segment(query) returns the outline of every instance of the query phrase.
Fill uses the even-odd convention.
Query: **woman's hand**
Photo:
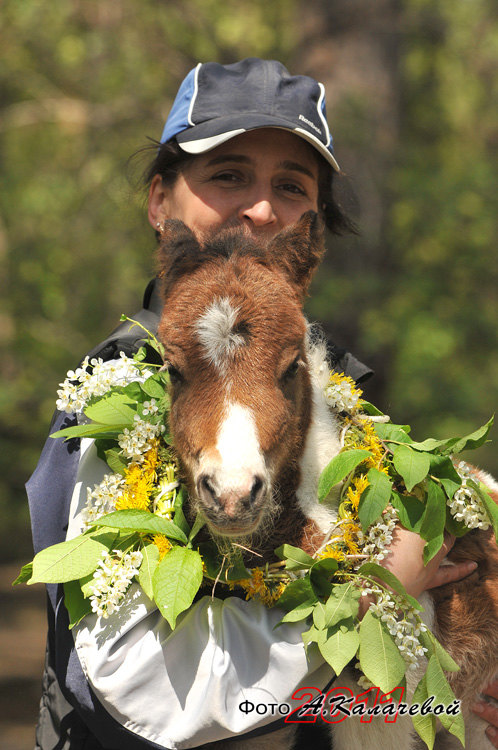
[[[395,574],[405,587],[408,593],[417,598],[426,590],[460,580],[470,574],[477,566],[477,562],[466,562],[453,565],[439,565],[451,549],[456,538],[446,533],[441,549],[430,562],[427,566],[423,566],[423,549],[426,542],[416,534],[398,526],[394,532],[389,554],[381,563],[385,567]],[[473,711],[491,725],[486,729],[486,734],[494,747],[498,749],[498,706],[484,701],[475,704]],[[483,693],[498,700],[498,678],[489,684]],[[363,606],[366,611],[369,602],[365,602]]]
[[[425,567],[423,561],[423,550],[426,543],[420,536],[398,525],[394,532],[389,554],[380,564],[396,575],[410,595],[417,598],[426,590],[457,581],[467,576],[476,569],[477,563],[469,562],[447,565],[439,565],[451,549],[456,538],[445,532],[443,545],[439,551]]]
[[[496,748],[498,748],[498,706],[495,704],[489,703],[485,701],[480,701],[473,706],[472,710],[485,721],[489,722],[490,726],[486,729],[486,734],[492,745]],[[489,683],[483,693],[498,700],[498,678]]]
[[[394,531],[389,553],[380,563],[384,567],[392,572],[403,584],[408,594],[416,598],[426,590],[447,584],[464,578],[476,569],[477,563],[469,562],[447,565],[440,564],[451,549],[455,541],[455,537],[445,532],[444,541],[440,550],[428,564],[424,567],[423,558],[423,550],[426,543],[420,536],[398,525]],[[369,606],[376,598],[372,595],[361,597],[359,616],[361,620]]]

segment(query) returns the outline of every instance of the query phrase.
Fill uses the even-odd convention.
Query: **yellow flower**
[[[359,554],[360,550],[358,542],[358,532],[361,530],[359,525],[353,522],[353,520],[347,520],[343,525],[343,538],[348,550],[348,554]]]
[[[267,606],[271,606],[276,602],[283,592],[285,588],[285,583],[280,582],[274,586],[269,587],[265,581],[262,568],[253,568],[251,578],[238,580],[231,583],[230,588],[232,588],[236,585],[240,586],[246,593],[247,600],[257,597]]]
[[[167,553],[172,547],[172,545],[168,538],[163,535],[158,534],[153,536],[153,542],[159,550],[159,559],[162,560]]]
[[[130,464],[125,473],[125,478],[126,488],[121,496],[116,503],[116,510],[132,509],[149,510],[150,495],[153,488],[154,480],[154,471],[150,463],[146,466],[134,463]]]
[[[154,473],[158,463],[158,450],[159,442],[156,438],[150,441],[151,448],[145,453],[143,461],[141,465],[143,470],[144,471],[149,474]]]
[[[333,544],[329,544],[317,555],[318,559],[332,558],[339,562],[344,562],[346,558],[345,553],[337,546]]]
[[[354,511],[357,512],[360,498],[369,483],[366,474],[361,474],[358,476],[353,478],[349,487],[346,494],[347,501],[348,499]]]

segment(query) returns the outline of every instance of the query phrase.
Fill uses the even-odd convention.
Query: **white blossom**
[[[368,560],[372,562],[380,562],[388,554],[393,535],[398,519],[397,511],[392,506],[388,506],[382,516],[381,520],[370,526],[365,533],[360,530],[358,533],[358,540],[362,548],[362,553],[368,555]]]
[[[409,670],[416,669],[420,659],[428,650],[420,644],[419,635],[428,629],[417,615],[416,610],[403,604],[395,595],[373,583],[368,587],[364,588],[362,594],[373,593],[376,597],[376,601],[370,605],[370,611],[384,622],[389,632],[393,637],[398,648]]]
[[[456,467],[457,472],[462,479],[462,485],[455,493],[453,498],[447,500],[447,504],[453,517],[458,521],[462,521],[468,529],[472,529],[479,528],[485,530],[489,528],[490,524],[490,519],[478,494],[474,488],[468,484],[468,480],[472,478],[471,469],[465,462],[461,461]]]
[[[93,577],[94,582],[91,588],[92,594],[90,598],[92,609],[97,615],[106,619],[117,609],[133,578],[138,573],[143,557],[141,552],[137,551],[124,553],[118,549],[111,552],[104,552]]]
[[[152,375],[151,371],[138,366],[134,360],[120,352],[119,360],[112,360],[105,362],[101,359],[85,357],[81,366],[74,371],[68,371],[67,376],[57,392],[58,398],[56,404],[59,411],[78,414],[82,412],[91,398],[104,395],[114,386],[124,386],[131,382],[136,381],[142,382]]]
[[[95,485],[93,489],[87,487],[87,500],[86,505],[81,514],[84,530],[92,526],[99,517],[115,510],[117,501],[123,493],[123,489],[125,482],[124,478],[118,474],[106,474],[100,483]]]
[[[132,429],[125,428],[122,434],[119,435],[118,442],[122,452],[125,457],[137,463],[142,463],[144,454],[151,448],[150,442],[164,431],[165,427],[161,424],[154,424],[142,419],[139,415],[135,415],[134,420],[134,424]]]
[[[353,412],[357,407],[361,394],[355,387],[353,382],[345,378],[338,382],[334,381],[329,383],[325,390],[325,397],[328,404],[339,411]]]
[[[143,416],[152,415],[156,414],[158,412],[158,408],[157,403],[155,399],[151,399],[151,401],[145,401],[143,405],[143,410],[142,412]]]

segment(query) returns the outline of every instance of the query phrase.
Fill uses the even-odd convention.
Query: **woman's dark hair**
[[[318,197],[319,209],[326,226],[333,233],[339,235],[350,233],[359,233],[354,220],[348,216],[334,195],[334,188],[337,180],[345,176],[334,171],[331,166],[326,163],[324,159],[317,156],[319,168],[318,188],[319,192]],[[143,177],[144,187],[149,187],[155,175],[160,174],[165,185],[173,185],[178,176],[196,157],[183,151],[175,140],[163,144],[155,143],[142,149],[140,153],[154,149],[155,153],[154,157],[144,172]]]

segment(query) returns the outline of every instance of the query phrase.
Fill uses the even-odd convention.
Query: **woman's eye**
[[[284,183],[279,185],[279,189],[297,195],[301,196],[305,196],[306,192],[303,188],[298,185],[294,183]]]
[[[214,175],[211,179],[215,181],[230,183],[236,183],[240,182],[241,178],[240,176],[232,172],[223,172]]]

